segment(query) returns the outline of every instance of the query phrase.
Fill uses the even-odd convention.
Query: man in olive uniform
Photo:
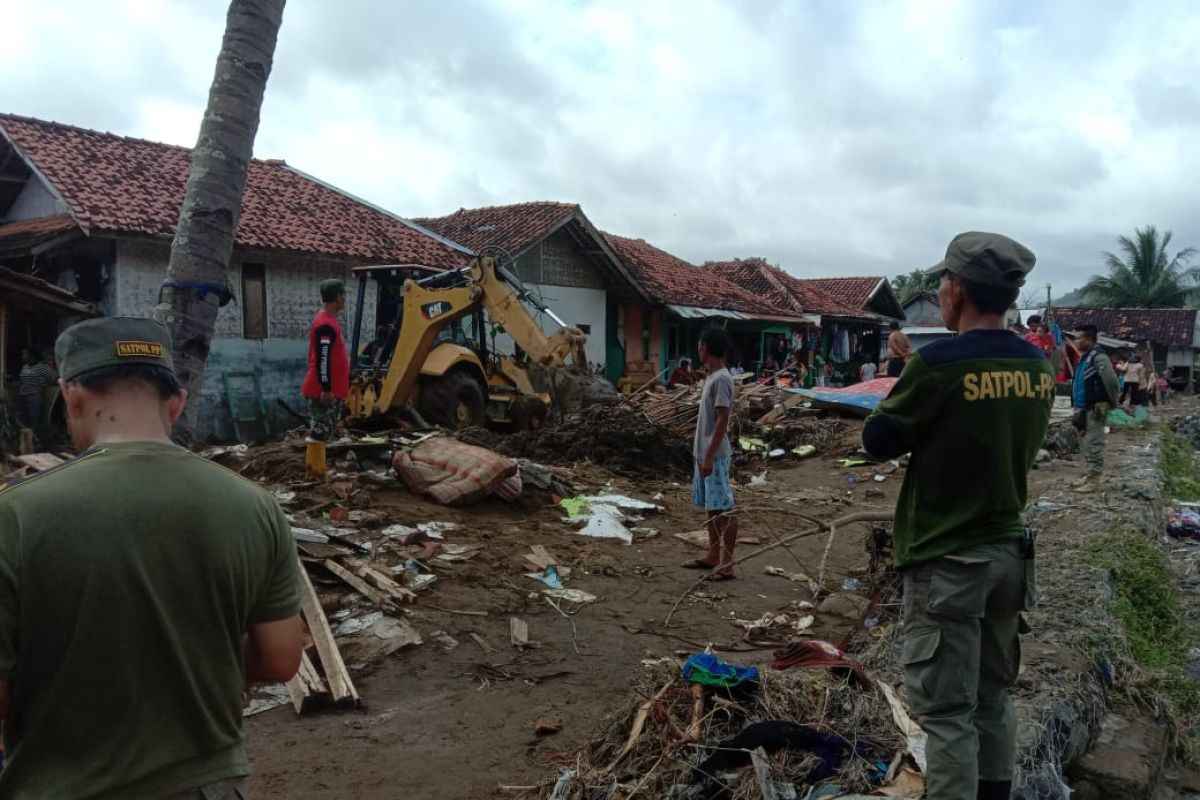
[[[1005,314],[1036,261],[1033,253],[1012,239],[998,234],[971,232],[955,236],[934,272],[942,275],[938,296],[945,326],[958,334],[912,353],[894,389],[865,424],[862,444],[873,456],[889,458],[912,452],[894,516],[895,561],[904,578],[903,661],[909,702],[927,737],[927,800],[1009,800],[1015,757],[1015,722],[1008,690],[1018,675],[1020,656],[1018,637],[1019,614],[1034,603],[1032,536],[1023,527],[1027,475],[1046,434],[1056,384],[1044,353],[1006,329]]]
[[[0,704],[7,764],[0,774],[0,797],[14,799],[103,797],[226,800],[242,797],[247,760],[243,744],[242,694],[247,681],[274,682],[289,680],[298,667],[304,642],[295,546],[286,517],[270,495],[251,482],[170,442],[169,433],[188,399],[173,373],[169,330],[151,319],[114,318],[85,321],[66,330],[55,345],[69,430],[80,456],[0,491]]]
[[[1110,357],[1101,351],[1097,343],[1098,332],[1095,326],[1083,325],[1077,333],[1075,343],[1078,350],[1083,354],[1077,366],[1072,383],[1072,405],[1076,412],[1075,426],[1082,434],[1082,450],[1087,466],[1084,476],[1072,485],[1072,491],[1083,494],[1094,493],[1099,489],[1104,465],[1105,429],[1109,410],[1118,403],[1117,379]]]

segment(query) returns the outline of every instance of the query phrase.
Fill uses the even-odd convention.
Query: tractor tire
[[[549,410],[547,406],[540,398],[533,396],[519,396],[510,401],[509,414],[513,431],[539,430],[544,426]]]
[[[453,371],[443,376],[423,379],[417,408],[422,417],[431,423],[453,430],[473,426],[481,426],[484,422],[485,398],[480,383],[464,371]]]

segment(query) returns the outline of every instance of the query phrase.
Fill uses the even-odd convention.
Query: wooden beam
[[[323,566],[357,591],[365,596],[378,606],[389,611],[396,611],[396,607],[391,598],[379,589],[371,585],[339,563],[331,559],[323,561]]]
[[[353,705],[359,704],[359,696],[355,688],[336,644],[333,634],[312,583],[304,567],[300,563],[301,591],[301,609],[310,631],[329,689],[332,700],[336,703],[349,702]]]
[[[296,674],[286,685],[292,700],[293,705],[297,714],[301,714],[308,700],[315,694],[322,694],[328,692],[328,688],[313,664],[306,650],[302,654],[300,667]]]

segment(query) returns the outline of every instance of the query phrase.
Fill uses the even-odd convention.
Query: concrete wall
[[[904,309],[907,325],[943,325],[943,320],[941,314],[940,307],[927,299],[921,298],[913,302]]]
[[[26,182],[21,192],[15,200],[6,217],[6,221],[11,222],[22,220],[68,213],[67,207],[52,194],[37,177],[30,177]]]
[[[661,310],[654,310],[636,305],[626,305],[624,313],[624,340],[626,356],[626,373],[638,386],[654,377],[666,364],[664,333]]]
[[[578,244],[565,230],[561,229],[524,252],[516,261],[516,271],[522,281],[540,285],[600,289],[605,287],[604,278],[590,258],[581,252]]]
[[[235,299],[219,311],[201,397],[194,400],[200,407],[198,430],[204,438],[233,439],[233,432],[222,379],[225,372],[257,372],[273,431],[295,426],[297,421],[278,408],[277,399],[282,399],[302,414],[306,406],[298,394],[306,367],[308,326],[320,306],[319,283],[326,278],[339,277],[347,282],[347,307],[340,316],[348,347],[352,338],[357,286],[348,263],[316,258],[237,250],[228,275]],[[113,284],[115,315],[152,316],[169,258],[169,244],[154,241],[119,240]],[[262,340],[243,339],[241,263],[265,263],[268,339]],[[373,281],[367,287],[363,326],[366,344],[374,330],[376,287]]]
[[[541,294],[546,305],[569,326],[590,325],[586,347],[587,359],[593,364],[606,365],[607,357],[606,345],[607,336],[606,292],[601,289],[589,289],[558,286],[526,284]],[[558,330],[558,324],[548,316],[538,314],[540,325],[548,335]],[[513,343],[509,335],[496,336],[497,348],[504,352],[512,353]]]

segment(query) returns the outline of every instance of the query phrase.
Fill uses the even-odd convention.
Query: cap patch
[[[163,347],[162,343],[141,341],[118,341],[116,344],[116,351],[118,356],[123,357],[142,357],[163,358]]]

